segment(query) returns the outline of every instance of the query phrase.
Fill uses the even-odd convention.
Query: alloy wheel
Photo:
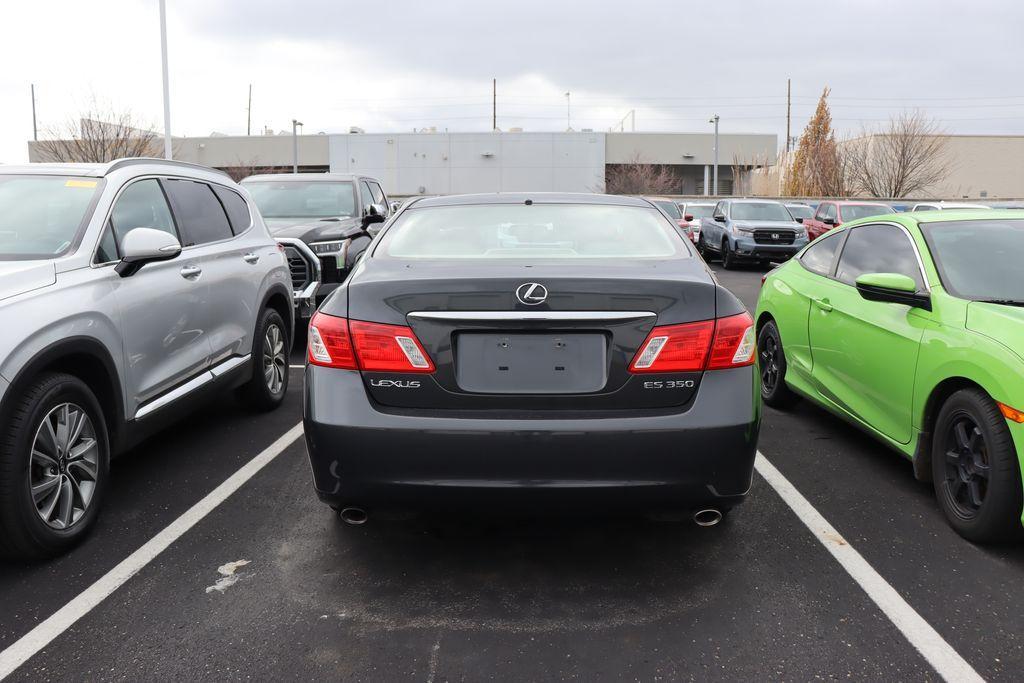
[[[33,503],[42,521],[52,528],[60,530],[68,529],[81,519],[90,505],[96,488],[99,469],[99,446],[92,420],[81,406],[73,403],[62,403],[49,411],[43,419],[32,442],[29,481]]]
[[[944,446],[945,458],[946,487],[950,501],[958,515],[967,519],[975,517],[983,505],[989,488],[990,466],[987,444],[983,432],[975,419],[965,412],[959,412],[953,416],[946,434]]]
[[[275,395],[281,392],[284,382],[288,361],[285,350],[284,336],[279,326],[275,324],[271,324],[266,331],[263,350],[263,370],[268,389]]]

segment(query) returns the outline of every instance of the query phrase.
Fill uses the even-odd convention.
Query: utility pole
[[[492,81],[492,130],[497,131],[496,118],[496,77]]]
[[[571,124],[571,120],[570,97],[570,92],[566,91],[565,95],[567,103],[567,131],[572,131]]]
[[[716,114],[708,121],[714,124],[714,132],[713,185],[713,195],[718,197],[719,191],[718,174],[719,152],[719,115]]]
[[[251,114],[252,92],[252,85],[250,82],[249,87],[248,101],[247,114],[247,136],[251,135]]]
[[[298,156],[297,133],[297,127],[305,125],[295,119],[292,120],[293,130],[293,174],[298,174]]]
[[[162,74],[163,88],[164,124],[164,137],[165,159],[172,160],[171,128],[170,119],[169,88],[168,59],[166,25],[166,5],[165,0],[159,0],[160,29],[161,37]]]
[[[38,140],[37,133],[36,108],[34,89],[34,84],[31,84],[32,115],[33,127],[33,140],[36,141]]]
[[[788,154],[790,150],[791,122],[791,79],[787,77],[787,103],[786,126],[785,150]]]

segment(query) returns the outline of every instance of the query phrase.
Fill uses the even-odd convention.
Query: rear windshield
[[[345,181],[255,181],[244,183],[264,218],[330,218],[351,217],[355,215],[355,200],[353,183]]]
[[[895,210],[886,205],[876,204],[865,204],[861,205],[846,205],[841,208],[843,220],[848,221],[871,216],[895,213]]]
[[[1024,280],[1021,276],[1021,265],[1024,261],[1024,220],[979,220],[926,223],[919,224],[939,271],[944,287],[951,293],[962,298],[977,300],[1001,300],[1024,303]]]
[[[784,221],[791,222],[793,219],[786,207],[781,204],[768,202],[739,202],[733,204],[731,210],[731,220],[751,220]]]
[[[87,222],[92,204],[102,185],[102,180],[95,178],[60,176],[0,176],[0,260],[22,260],[55,258],[68,252],[77,241]]]
[[[705,218],[710,218],[713,213],[714,205],[710,204],[704,205],[697,205],[691,204],[689,205],[685,205],[684,210],[686,214],[691,215],[696,219]]]
[[[672,217],[678,220],[682,218],[682,215],[677,204],[671,201],[655,201],[654,203],[663,209]]]
[[[435,207],[406,210],[386,233],[378,253],[400,259],[521,259],[526,260],[588,258],[661,258],[687,254],[672,224],[653,208],[578,204],[509,204]]]

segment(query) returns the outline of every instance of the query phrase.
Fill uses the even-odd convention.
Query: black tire
[[[289,382],[289,352],[293,331],[288,329],[281,315],[273,309],[267,308],[261,314],[253,342],[252,357],[252,376],[248,382],[239,389],[239,396],[246,405],[254,410],[264,412],[276,409],[284,401]],[[280,349],[268,347],[273,343],[275,328],[281,345]]]
[[[731,250],[728,239],[727,238],[723,240],[721,250],[721,260],[723,268],[727,270],[733,270],[737,268],[738,264],[735,256]]]
[[[110,446],[103,410],[90,388],[77,377],[62,373],[44,373],[34,380],[12,407],[0,436],[0,555],[21,559],[38,559],[60,555],[79,543],[95,525],[108,484],[109,474]],[[94,442],[88,452],[89,463],[71,455],[80,449],[66,448],[53,467],[43,466],[38,456],[31,456],[37,437],[45,427],[43,419],[61,420],[55,413],[68,404],[88,418],[80,437]],[[45,522],[32,494],[33,482],[40,477],[59,482],[50,489],[53,493],[39,499],[39,505],[46,506],[52,500],[52,520]],[[66,522],[59,520],[64,499],[68,501]],[[91,476],[83,476],[83,466],[88,464]],[[90,484],[87,503],[83,482]],[[65,490],[69,498],[59,498]],[[55,528],[52,524],[62,524],[64,528]],[[72,472],[76,483],[72,484]]]
[[[1004,418],[995,402],[982,390],[973,388],[958,391],[947,399],[936,418],[932,439],[932,471],[934,488],[939,505],[953,529],[964,538],[979,543],[1004,541],[1021,535],[1022,490],[1021,477],[1016,450]]]
[[[696,244],[696,249],[698,253],[706,262],[710,258],[704,241],[703,232],[698,237]]]
[[[792,406],[799,400],[799,396],[786,385],[785,380],[787,366],[781,338],[775,320],[768,320],[761,329],[757,341],[759,374],[760,378],[761,394],[764,403],[775,408],[784,409]]]

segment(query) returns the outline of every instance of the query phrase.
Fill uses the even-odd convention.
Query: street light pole
[[[292,120],[293,130],[293,174],[298,174],[298,156],[297,133],[297,126],[303,126],[304,124],[294,119]]]
[[[713,195],[718,197],[719,191],[718,174],[719,152],[719,115],[716,114],[708,121],[714,124],[714,132],[713,187]]]
[[[571,131],[571,120],[570,97],[570,92],[566,91],[565,95],[567,103],[567,131]]]
[[[171,129],[170,120],[169,89],[168,55],[167,46],[166,15],[165,0],[159,0],[162,68],[164,121],[164,151],[166,160],[172,159]]]

